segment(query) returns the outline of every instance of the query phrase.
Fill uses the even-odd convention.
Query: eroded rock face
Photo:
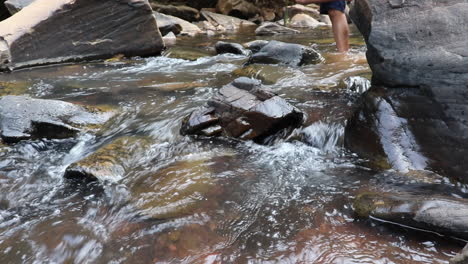
[[[126,170],[131,167],[135,166],[138,155],[143,155],[145,149],[149,147],[151,142],[149,138],[131,137],[123,137],[117,139],[106,145],[100,148],[95,152],[83,159],[70,165],[65,172],[64,177],[68,179],[73,179],[86,182],[93,181],[116,183],[122,179],[125,175]]]
[[[397,194],[379,193],[362,193],[357,196],[354,205],[355,211],[358,216],[366,218],[370,216],[379,219],[408,226],[458,237],[464,239],[468,238],[468,201],[464,199],[459,199],[451,197],[413,195],[401,193]]]
[[[271,41],[256,53],[254,53],[249,62],[250,64],[254,63],[269,64],[281,64],[293,66],[298,66],[310,64],[315,64],[319,63],[324,60],[322,57],[315,49],[298,44],[287,43],[276,41]]]
[[[181,131],[183,135],[192,134],[210,136],[222,135],[245,140],[253,140],[260,143],[267,143],[267,138],[283,130],[290,130],[297,127],[303,123],[303,114],[297,109],[278,96],[269,91],[264,89],[257,80],[242,77],[237,79],[232,83],[221,88],[218,94],[208,102],[208,106],[194,112],[184,120]]]
[[[468,182],[468,165],[465,161],[468,148],[468,121],[463,113],[466,103],[462,94],[445,104],[438,102],[444,98],[432,96],[429,90],[402,88],[384,88],[374,87],[365,94],[361,108],[355,114],[347,124],[345,136],[345,146],[363,157],[371,159],[387,159],[394,169],[401,171],[430,169],[440,174],[462,182]],[[459,99],[462,105],[456,104]]]
[[[61,101],[53,100],[35,99],[23,96],[5,96],[0,99],[0,131],[2,139],[6,142],[11,143],[26,139],[43,138],[63,138],[72,137],[83,128],[87,126],[92,126],[102,124],[112,117],[114,113],[104,113],[83,108],[84,107]]]
[[[163,42],[148,2],[143,0],[107,1],[85,0],[37,0],[10,18],[0,22],[0,69],[7,70],[46,64],[102,58],[110,58],[116,54],[123,54],[127,56],[141,56],[158,55],[164,47]]]
[[[373,72],[373,83],[391,86],[407,86],[459,85],[465,86],[468,82],[468,36],[467,32],[468,20],[468,0],[446,0],[442,1],[422,0],[408,0],[404,1],[384,0],[356,0],[350,13],[351,17],[365,38],[368,46],[367,56],[369,64]]]

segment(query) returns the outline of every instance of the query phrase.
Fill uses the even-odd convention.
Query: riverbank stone
[[[225,15],[231,16],[243,19],[249,19],[254,17],[260,14],[260,9],[254,4],[244,0],[218,0],[217,5],[217,10],[221,13]]]
[[[152,2],[151,1],[151,6],[154,11],[164,14],[180,18],[189,22],[195,22],[200,20],[200,13],[197,9],[183,5],[165,5]]]
[[[160,54],[164,45],[151,9],[147,1],[141,0],[107,1],[79,0],[36,0],[27,7],[6,20],[0,22],[0,70],[9,70],[40,65],[95,59],[106,59],[118,54],[123,54],[127,56],[147,56]]]
[[[116,183],[123,179],[128,168],[131,168],[137,161],[138,157],[142,156],[145,150],[149,148],[151,141],[150,139],[141,137],[121,137],[100,148],[90,155],[83,159],[68,166],[63,177],[69,179],[73,179],[86,182],[97,181],[101,182]]]
[[[238,55],[248,56],[252,53],[251,52],[250,50],[244,48],[241,44],[235,43],[231,43],[222,41],[218,41],[215,45],[215,49],[217,53],[217,54],[230,53]]]
[[[240,30],[242,28],[249,28],[256,27],[256,24],[247,20],[237,18],[230,16],[228,16],[207,11],[201,11],[202,16],[210,23],[216,28],[221,28],[227,31],[231,31],[231,32]]]
[[[174,16],[168,15],[162,13],[154,12],[154,15],[158,24],[161,34],[165,35],[171,31],[175,34],[178,35],[196,36],[198,34],[202,33],[202,30],[198,26],[180,18]]]
[[[364,37],[368,46],[367,53],[367,58],[373,73],[373,84],[389,86],[406,86],[410,87],[435,86],[444,85],[438,89],[448,85],[461,85],[465,91],[468,80],[468,34],[466,34],[468,25],[468,2],[464,0],[443,1],[419,0],[396,1],[388,0],[356,0],[351,9],[350,16]]]
[[[78,132],[87,127],[93,127],[104,124],[108,120],[116,113],[112,112],[103,112],[62,101],[55,100],[35,99],[24,96],[5,96],[0,99],[0,131],[2,140],[8,143],[15,143],[22,140],[41,138],[66,138],[75,136]]]
[[[355,213],[360,217],[365,218],[370,217],[423,230],[435,232],[464,239],[468,239],[468,200],[450,197],[431,195],[433,196],[415,195],[404,193],[381,193],[365,192],[357,195],[354,204]]]
[[[286,27],[274,22],[266,22],[261,25],[255,30],[256,35],[261,36],[269,36],[281,34],[298,34],[301,32],[300,31]]]
[[[303,113],[280,97],[261,86],[260,81],[242,77],[221,88],[218,93],[209,101],[206,106],[194,112],[184,119],[181,130],[181,135],[200,135],[211,136],[211,134],[219,135],[246,140],[253,140],[258,143],[268,143],[269,139],[281,131],[289,131],[301,125],[303,121]]]
[[[321,62],[324,60],[320,53],[313,48],[298,44],[288,43],[273,40],[271,41],[257,52],[252,55],[248,63],[249,64],[259,63],[260,64],[281,64],[291,66],[299,66],[311,64],[316,64]]]

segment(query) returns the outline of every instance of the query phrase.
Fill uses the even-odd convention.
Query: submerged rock
[[[0,99],[0,131],[2,139],[6,142],[11,143],[26,139],[43,138],[63,138],[72,137],[84,127],[102,124],[115,114],[111,112],[104,113],[62,101],[53,100],[35,99],[23,96],[5,96]]]
[[[279,80],[290,77],[294,74],[288,67],[279,65],[259,64],[251,64],[235,70],[232,74],[236,77],[245,77],[254,78],[262,81],[263,84],[269,85],[277,83]]]
[[[293,66],[298,66],[310,64],[316,64],[322,62],[323,58],[315,49],[298,44],[287,43],[276,41],[270,41],[270,42],[253,55],[249,61],[249,64],[257,63],[264,64],[283,64]]]
[[[256,27],[256,24],[247,20],[245,20],[233,17],[215,13],[207,11],[202,11],[201,13],[205,18],[208,22],[210,22],[213,26],[217,28],[221,27],[228,31],[236,31],[242,28],[247,27],[245,28],[252,27]]]
[[[210,52],[206,50],[195,48],[184,47],[180,47],[174,46],[176,47],[172,47],[164,52],[163,55],[172,58],[194,61],[200,58],[215,55]]]
[[[220,41],[218,41],[215,45],[215,49],[217,53],[217,54],[230,53],[240,55],[248,56],[252,53],[250,51],[245,49],[241,44],[235,43],[231,43]]]
[[[363,35],[368,46],[367,53],[368,62],[373,72],[373,83],[389,86],[436,86],[440,84],[461,85],[465,91],[468,80],[468,36],[467,32],[468,20],[468,2],[464,0],[443,1],[421,0],[398,1],[382,0],[356,0],[350,13],[351,18]]]
[[[274,135],[283,130],[291,130],[299,126],[303,121],[303,114],[297,109],[278,96],[269,91],[264,89],[258,81],[243,77],[237,79],[232,83],[225,86],[208,102],[208,106],[194,112],[184,120],[180,133],[184,135],[191,134],[211,136],[221,134],[225,136],[247,140],[253,140],[260,143],[267,143],[269,137]]]
[[[277,23],[273,22],[265,22],[255,30],[256,35],[263,36],[269,35],[286,34],[296,34],[300,33],[300,31],[282,26]]]
[[[159,55],[164,45],[148,2],[143,0],[107,1],[77,0],[59,0],[53,1],[37,0],[7,20],[0,22],[0,70],[11,70],[38,65],[102,58],[110,58],[116,54],[123,54],[127,56],[140,56]]]
[[[390,222],[428,231],[436,232],[442,234],[453,236],[464,239],[468,239],[468,201],[464,199],[459,199],[451,197],[437,196],[429,196],[405,194],[371,193],[361,193],[356,198],[354,205],[354,209],[357,215],[364,218],[371,217]]]
[[[132,137],[123,137],[115,140],[99,149],[87,157],[68,166],[65,172],[64,177],[68,179],[73,179],[85,181],[94,181],[116,183],[124,177],[127,169],[135,165],[138,158],[136,157],[141,157],[150,144],[150,140],[146,138]]]
[[[130,189],[133,198],[133,202],[143,215],[156,219],[176,218],[191,214],[202,205],[207,194],[213,191],[213,187],[215,183],[215,179],[209,165],[211,160],[205,158],[203,159],[178,161],[165,167],[153,174],[132,185]]]
[[[350,76],[352,77],[347,77],[344,81],[347,90],[354,93],[362,94],[370,89],[371,85],[371,82],[367,79],[363,77],[357,76]]]

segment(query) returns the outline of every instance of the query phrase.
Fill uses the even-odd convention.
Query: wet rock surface
[[[247,20],[237,18],[220,14],[215,13],[207,11],[201,11],[202,16],[216,28],[220,29],[221,28],[227,31],[236,31],[242,28],[255,27],[256,27],[256,24]]]
[[[281,34],[296,34],[301,33],[297,30],[293,29],[279,25],[278,23],[272,22],[265,22],[255,30],[256,35],[261,36],[265,36]]]
[[[108,120],[114,113],[104,113],[62,101],[53,100],[35,99],[23,96],[5,96],[0,99],[0,130],[3,141],[11,143],[26,139],[45,138],[63,138],[72,137],[78,133],[84,127],[102,124]]]
[[[232,43],[220,41],[215,44],[215,49],[217,53],[217,54],[230,53],[240,55],[248,56],[252,53],[250,51],[244,48],[241,44],[236,43]]]
[[[411,227],[465,239],[468,238],[468,201],[463,199],[452,198],[454,197],[414,195],[402,193],[397,194],[381,193],[370,193],[362,193],[357,196],[354,203],[354,209],[357,215],[364,218],[371,217],[386,221]]]
[[[250,60],[249,59],[249,64],[259,63],[262,64],[282,64],[292,66],[298,66],[310,64],[316,64],[322,62],[323,60],[322,56],[313,48],[298,44],[288,43],[276,41],[271,41],[257,52],[253,54]]]
[[[113,183],[119,182],[125,175],[127,169],[135,166],[138,155],[143,156],[144,151],[149,147],[151,142],[149,138],[131,137],[123,137],[115,140],[99,149],[87,157],[68,166],[65,172],[64,177],[68,179],[72,179],[86,182],[95,181]]]
[[[160,54],[164,45],[148,2],[142,0],[130,1],[57,0],[52,2],[39,0],[34,2],[10,18],[0,23],[0,70],[10,70],[38,65],[103,58],[109,58],[116,54],[123,54],[127,56],[146,56]],[[100,21],[95,21],[98,16]]]
[[[368,47],[367,55],[369,64],[373,72],[373,83],[393,86],[415,86],[428,85],[432,86],[436,84],[465,85],[468,81],[468,35],[466,31],[468,23],[468,2],[464,0],[443,1],[415,0],[402,1],[380,0],[356,0],[350,14],[352,19],[364,36]]]
[[[464,159],[468,149],[467,139],[468,131],[467,120],[462,119],[464,110],[463,96],[445,104],[441,104],[442,95],[438,98],[427,90],[415,89],[403,89],[374,87],[365,94],[361,107],[347,124],[345,143],[348,148],[362,156],[372,160],[387,159],[394,169],[401,171],[430,169],[440,174],[462,182],[468,182],[467,174],[468,166]],[[460,100],[461,105],[455,100]]]
[[[303,123],[303,114],[297,109],[275,94],[263,88],[257,80],[242,77],[220,89],[219,93],[208,102],[208,106],[194,112],[188,117],[184,121],[180,132],[185,135],[192,134],[209,136],[220,135],[247,140],[253,140],[260,143],[266,143],[268,138],[283,130],[290,130],[297,127]]]

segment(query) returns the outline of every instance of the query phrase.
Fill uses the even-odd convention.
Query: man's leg
[[[332,23],[332,28],[338,51],[341,52],[347,52],[349,49],[349,29],[347,20],[346,15],[342,12],[338,10],[334,9],[329,9],[328,12],[330,18]]]

